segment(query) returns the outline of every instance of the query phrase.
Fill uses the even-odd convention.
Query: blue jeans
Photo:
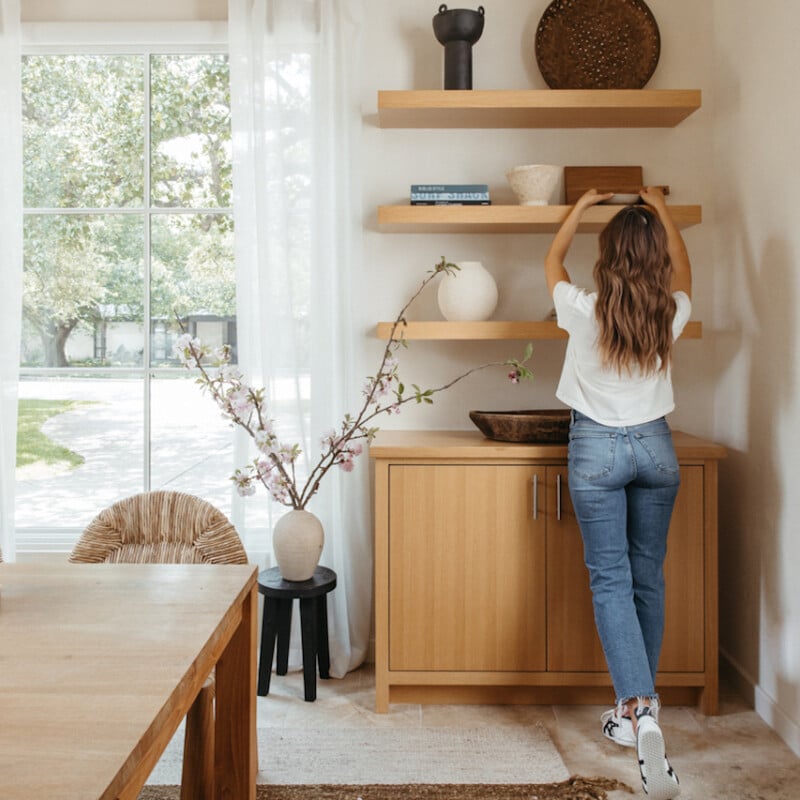
[[[583,539],[585,563],[589,571],[596,625],[613,683],[618,704],[636,697],[654,697],[656,674],[664,630],[664,588],[663,569],[669,524],[680,481],[678,465],[668,424],[664,418],[634,426],[608,428],[573,410],[569,438],[568,470],[570,494]]]

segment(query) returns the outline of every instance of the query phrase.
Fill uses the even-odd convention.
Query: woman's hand
[[[666,204],[663,192],[661,188],[657,186],[643,187],[639,193],[643,201],[648,205],[652,206],[660,215],[662,211],[666,211]]]
[[[613,196],[614,192],[600,193],[595,189],[593,188],[586,191],[575,203],[575,207],[580,209],[582,211],[596,204],[609,200]]]

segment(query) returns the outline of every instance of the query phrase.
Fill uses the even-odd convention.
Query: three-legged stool
[[[268,694],[276,639],[277,647],[276,674],[287,675],[290,632],[293,600],[298,597],[300,604],[302,649],[305,701],[316,700],[316,674],[318,662],[320,678],[328,679],[330,666],[327,617],[327,594],[335,588],[337,579],[336,573],[328,568],[318,566],[310,579],[306,581],[287,581],[282,578],[278,566],[262,571],[258,577],[258,590],[264,597],[257,692],[260,697]]]

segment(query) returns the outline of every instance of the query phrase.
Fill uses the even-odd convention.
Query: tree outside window
[[[97,511],[122,496],[153,488],[175,488],[206,496],[225,510],[230,504],[231,432],[197,397],[197,388],[172,356],[172,343],[183,325],[221,343],[236,345],[228,59],[223,53],[163,53],[142,51],[113,54],[29,54],[23,58],[24,243],[23,338],[21,360],[17,522],[19,545],[25,550],[25,530],[71,528],[75,536]]]

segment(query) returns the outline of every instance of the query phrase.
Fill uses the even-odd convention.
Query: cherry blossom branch
[[[278,503],[302,510],[317,492],[325,476],[334,465],[348,472],[353,470],[353,460],[364,451],[360,440],[372,441],[379,429],[368,424],[382,414],[400,413],[400,408],[410,402],[432,404],[434,395],[448,389],[474,373],[492,367],[511,367],[507,377],[514,383],[534,377],[526,365],[532,354],[532,345],[528,344],[523,358],[493,362],[474,367],[435,389],[422,389],[414,383],[408,393],[398,374],[399,363],[395,355],[398,347],[408,347],[404,336],[405,314],[428,284],[440,273],[454,274],[459,268],[442,257],[401,310],[393,322],[377,373],[368,378],[363,390],[364,400],[356,415],[346,414],[341,422],[339,431],[332,429],[321,438],[323,452],[302,487],[298,489],[295,463],[301,452],[299,445],[285,445],[279,441],[266,411],[263,388],[254,388],[245,383],[239,370],[230,364],[231,352],[227,345],[213,350],[188,334],[180,322],[183,333],[175,343],[175,351],[185,367],[199,370],[198,383],[204,391],[208,391],[225,416],[234,424],[241,426],[254,441],[260,455],[244,469],[237,469],[232,479],[241,495],[248,495],[256,491],[252,481],[258,480]],[[217,371],[213,376],[203,363],[209,357]],[[392,402],[382,404],[381,397],[393,396]]]

